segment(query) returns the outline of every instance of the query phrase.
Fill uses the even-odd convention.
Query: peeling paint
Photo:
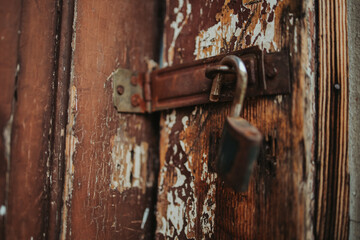
[[[262,49],[266,49],[268,51],[266,52],[274,51],[278,51],[279,49],[275,41],[274,42],[275,32],[275,21],[268,22],[265,29],[264,29],[262,21],[262,19],[259,19],[252,33],[251,40],[252,45],[257,46],[258,46]],[[274,19],[276,16],[275,14]]]
[[[189,126],[194,125],[193,119],[196,118],[196,121],[204,122],[204,117],[199,117],[196,113],[202,114],[202,109],[196,107],[189,117],[187,115],[179,117],[173,112],[164,116],[161,120],[162,132],[161,136],[166,135],[166,140],[171,135],[180,137],[179,141],[171,146],[168,145],[165,149],[172,149],[172,153],[161,159],[163,166],[161,166],[159,180],[158,205],[157,220],[158,224],[156,232],[162,235],[166,238],[176,238],[181,236],[181,234],[185,234],[188,239],[192,239],[196,238],[196,231],[199,217],[205,225],[203,232],[204,236],[211,236],[214,231],[216,181],[217,177],[215,173],[209,173],[207,164],[208,158],[207,153],[202,153],[201,164],[195,162],[191,148],[193,140],[190,136],[193,134],[194,128]],[[198,196],[200,191],[207,191],[207,198],[199,202]],[[208,190],[198,188],[200,181],[209,184]],[[176,158],[179,160],[172,161]],[[181,127],[180,131],[177,129]]]
[[[165,125],[167,126],[168,132],[169,133],[171,132],[171,128],[173,127],[176,122],[176,110],[174,110],[176,109],[172,110],[171,114],[167,114],[166,117]]]
[[[137,146],[135,137],[128,137],[125,132],[122,128],[118,128],[115,136],[110,140],[112,148],[111,155],[111,164],[110,187],[113,190],[117,190],[121,193],[129,189],[133,188],[137,188],[142,189],[142,192],[145,193],[146,189],[148,150],[149,146],[148,142],[142,142]]]
[[[12,113],[3,130],[3,134],[4,144],[5,152],[4,150],[5,157],[7,161],[7,169],[9,169],[10,165],[11,144],[11,136],[13,121],[13,113]]]
[[[230,0],[226,0],[222,8],[221,12],[216,15],[217,24],[211,27],[206,30],[202,30],[198,35],[195,40],[195,49],[194,54],[196,57],[196,59],[200,59],[217,55],[221,52],[221,49],[229,49],[232,38],[238,34],[240,34],[237,27],[237,23],[239,22],[237,14],[234,14],[234,10],[229,8],[228,4],[230,3]]]
[[[176,15],[176,19],[170,25],[171,28],[174,29],[173,38],[170,45],[168,49],[167,63],[163,63],[165,67],[169,65],[171,66],[173,64],[175,48],[175,44],[178,37],[184,26],[187,22],[191,13],[191,5],[189,1],[190,0],[185,0],[185,14],[186,12],[185,18],[183,12],[181,12],[184,6],[184,0],[178,0],[178,7],[174,8],[174,12]]]
[[[215,215],[216,204],[214,196],[215,196],[216,192],[216,185],[217,184],[213,183],[210,186],[210,188],[207,193],[203,206],[202,213],[200,220],[202,228],[202,231],[204,235],[208,234],[210,238],[211,237],[213,233],[214,229]]]
[[[5,216],[6,214],[6,206],[5,205],[1,205],[0,210],[0,216]]]
[[[198,202],[197,198],[193,195],[188,197],[186,203],[186,211],[185,220],[187,223],[184,230],[185,234],[188,239],[195,238],[195,234],[197,217],[197,206]],[[190,183],[190,187],[191,189],[195,189],[195,185],[193,181],[191,182]]]
[[[144,213],[141,225],[141,229],[144,229],[145,225],[149,215],[149,208],[146,208],[144,212]]]
[[[250,16],[255,16],[256,22],[250,17],[242,22],[240,22],[238,14],[234,14],[234,10],[229,7],[230,0],[226,0],[221,11],[216,16],[216,24],[206,29],[199,32],[195,39],[195,48],[194,53],[196,59],[200,59],[217,55],[223,52],[228,52],[239,49],[239,47],[246,46],[256,46],[269,52],[272,51],[278,51],[281,47],[277,45],[275,28],[278,23],[275,12],[277,6],[280,1],[276,0],[272,0],[266,1],[266,7],[263,12],[261,9],[264,2],[260,1],[251,3],[251,7],[247,6],[245,1],[244,9],[250,9]]]
[[[168,192],[167,195],[167,199],[169,204],[167,208],[167,214],[166,214],[168,221],[169,219],[177,232],[177,235],[180,235],[184,225],[183,217],[185,213],[185,203],[178,195],[178,191],[173,191],[175,192]]]

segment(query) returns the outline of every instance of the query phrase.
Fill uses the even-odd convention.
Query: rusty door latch
[[[220,55],[185,64],[154,70],[148,73],[137,73],[127,69],[117,69],[111,77],[113,86],[113,102],[118,112],[143,113],[149,113],[162,110],[208,103],[220,101],[218,102],[232,101],[234,97],[236,74],[226,66],[218,64],[227,55]],[[245,64],[248,74],[248,83],[246,97],[251,97],[283,94],[290,94],[290,80],[289,59],[288,52],[284,50],[280,52],[270,53],[265,53],[257,47],[250,48],[233,52],[230,54],[240,57]],[[221,73],[221,79],[218,78],[219,73]],[[210,91],[211,95],[209,100]]]

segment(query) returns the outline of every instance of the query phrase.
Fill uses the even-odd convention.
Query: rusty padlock
[[[262,140],[262,135],[257,128],[253,126],[243,118],[240,118],[240,114],[247,87],[247,73],[246,68],[243,62],[239,57],[232,55],[223,58],[220,64],[228,66],[228,67],[236,72],[236,87],[233,104],[231,110],[231,115],[227,117],[225,122],[221,140],[220,141],[219,151],[215,161],[215,168],[219,175],[224,180],[225,184],[231,187],[238,192],[242,192],[248,189],[249,180],[253,169],[253,166],[258,156]]]

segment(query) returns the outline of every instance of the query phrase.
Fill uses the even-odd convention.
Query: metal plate
[[[144,101],[143,94],[143,86],[142,88],[143,83],[141,75],[138,75],[130,70],[121,68],[120,68],[115,71],[111,77],[113,86],[113,99],[114,105],[119,112],[141,113],[145,112],[146,105]]]

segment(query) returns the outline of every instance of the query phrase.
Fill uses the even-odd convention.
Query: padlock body
[[[253,126],[243,118],[227,117],[220,142],[218,155],[215,161],[216,170],[227,186],[232,187],[235,191],[242,192],[247,190],[254,163],[258,157],[262,140],[262,135],[257,128]]]

